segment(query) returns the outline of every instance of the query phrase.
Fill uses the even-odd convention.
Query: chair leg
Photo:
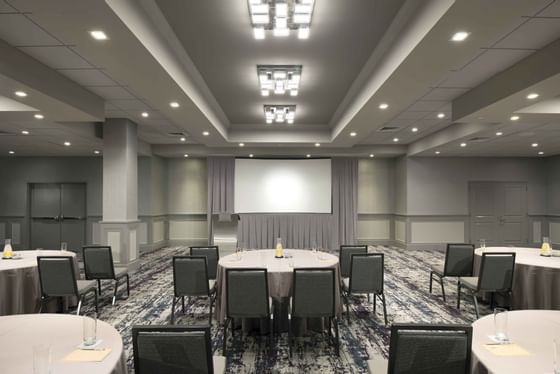
[[[384,320],[385,324],[386,326],[388,322],[387,319],[386,302],[386,300],[384,294],[385,293],[381,293],[381,299],[383,307]]]
[[[171,324],[173,325],[175,321],[175,312],[176,298],[177,297],[173,296],[172,306],[171,313]]]
[[[376,294],[374,294],[373,301],[373,313],[376,314]]]
[[[461,292],[461,284],[462,283],[458,282],[457,289],[457,309],[460,310],[460,306]]]
[[[430,274],[429,289],[429,293],[432,293],[432,289],[433,277],[433,271],[431,271]]]
[[[99,295],[101,295],[102,290],[101,285],[101,280],[99,279],[97,279],[97,282]]]
[[[292,354],[293,348],[292,349],[293,344],[292,327],[291,321],[291,317],[289,315],[288,320],[288,335],[289,353],[289,357],[292,358]]]
[[[213,299],[210,295],[209,298],[209,325],[212,326],[212,309]]]
[[[443,277],[440,277],[439,281],[440,281],[441,288],[442,292],[443,301],[446,302],[446,298],[444,286]]]
[[[78,305],[77,307],[77,311],[76,315],[79,315],[81,307],[84,297],[84,295],[81,295],[79,299]]]
[[[224,320],[223,331],[223,340],[222,355],[225,357],[227,357],[226,351],[227,345],[227,330],[230,319],[228,318],[226,318],[225,322]]]
[[[339,351],[340,349],[339,345],[340,343],[339,339],[339,335],[338,322],[336,316],[333,320],[335,332],[335,351],[337,356],[339,356]]]
[[[95,306],[96,314],[99,314],[98,301],[98,297],[97,290],[93,289],[94,293]]]
[[[473,302],[475,307],[476,318],[479,319],[479,309],[477,300],[476,295],[475,293],[472,293]]]
[[[130,297],[130,285],[129,276],[130,275],[126,274],[126,278],[127,290],[127,298]]]
[[[114,294],[112,300],[112,305],[115,305],[117,292],[118,290],[118,280],[115,280],[114,290]]]
[[[269,353],[270,355],[273,351],[274,343],[274,325],[273,314],[271,314],[269,318],[269,330],[270,328],[269,337]]]
[[[185,298],[183,295],[182,300],[182,312],[184,315],[185,311]]]
[[[349,300],[349,296],[347,293],[344,297],[345,305],[346,303],[347,315],[347,319],[348,325],[350,322],[350,317]]]

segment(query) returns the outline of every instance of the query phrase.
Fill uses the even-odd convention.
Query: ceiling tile
[[[38,26],[26,17],[20,14],[0,14],[0,39],[2,39],[13,46],[28,46],[61,45],[60,42],[48,34]]]
[[[125,89],[119,86],[93,86],[91,87],[85,87],[89,90],[95,93],[99,96],[107,100],[118,99],[134,99],[136,98]]]
[[[96,69],[64,69],[59,71],[60,73],[66,76],[80,84],[86,86],[110,86],[118,84],[101,71]]]
[[[47,46],[45,47],[21,47],[20,49],[25,53],[45,64],[54,69],[73,69],[92,68],[91,64],[67,47],[59,46]]]
[[[560,34],[560,18],[533,18],[514,31],[492,47],[499,48],[515,48],[540,49],[558,38]]]
[[[0,0],[0,13],[8,13],[15,12],[17,11],[3,0]]]
[[[433,111],[437,110],[446,104],[446,102],[444,101],[429,101],[419,100],[407,109],[409,111]]]
[[[551,4],[543,10],[538,14],[538,17],[559,17],[560,19],[560,1],[557,0]]]
[[[421,99],[423,100],[442,101],[450,101],[454,99],[468,91],[469,90],[465,88],[443,87],[436,87]]]
[[[136,110],[141,111],[149,109],[149,107],[144,103],[136,99],[114,99],[110,101],[113,104],[118,108],[128,111],[132,110]]]
[[[428,115],[431,111],[404,111],[398,116],[394,119],[399,120],[403,119],[405,120],[410,119],[417,120],[423,118]]]

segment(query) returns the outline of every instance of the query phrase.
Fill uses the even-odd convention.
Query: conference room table
[[[473,323],[472,357],[472,374],[553,374],[553,339],[560,339],[560,311],[542,310],[525,310],[508,312],[508,319],[507,336],[512,344],[498,346],[488,337],[494,334],[494,315],[488,315],[478,320]]]
[[[110,349],[110,353],[100,362],[69,361],[64,359],[82,343],[83,320],[82,316],[59,314],[26,314],[0,317],[0,373],[33,373],[33,348],[40,346],[51,346],[51,373],[62,374],[126,374],[127,370],[122,338],[118,331],[110,325],[100,320],[97,321],[97,338],[102,341],[94,347],[98,349]]]
[[[32,313],[38,312],[40,308],[40,285],[37,264],[37,256],[72,256],[74,259],[74,269],[78,280],[79,278],[79,268],[75,253],[70,251],[52,250],[25,250],[23,251],[14,251],[14,259],[0,259],[0,316],[5,315]]]
[[[480,265],[482,252],[515,252],[516,254],[514,275],[512,289],[512,305],[513,309],[560,309],[560,294],[557,287],[560,283],[560,251],[553,251],[553,257],[544,257],[539,255],[540,249],[536,248],[508,247],[487,247],[484,249],[478,247],[475,251],[475,259],[474,264],[475,274],[477,273]]]
[[[274,258],[274,250],[248,250],[241,252],[240,258],[236,253],[219,258],[216,283],[217,287],[216,308],[215,312],[216,318],[221,324],[225,318],[226,289],[225,286],[225,270],[231,268],[266,268],[268,277],[269,295],[278,305],[286,305],[284,301],[292,295],[293,272],[294,268],[335,268],[336,279],[335,284],[335,306],[338,314],[342,314],[342,306],[340,302],[340,270],[338,257],[325,252],[314,252],[310,250],[292,249],[284,249],[283,254],[285,257],[280,259]],[[306,328],[297,328],[300,330]]]

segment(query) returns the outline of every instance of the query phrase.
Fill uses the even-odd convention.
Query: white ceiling
[[[350,8],[345,2],[317,0],[310,39],[302,41],[292,37],[285,40],[253,40],[245,0],[187,2],[180,0],[164,0],[75,2],[70,0],[0,0],[0,39],[57,73],[51,93],[25,66],[0,66],[0,76],[10,83],[0,88],[0,95],[48,114],[44,120],[34,120],[32,110],[14,115],[13,111],[0,110],[0,130],[14,134],[0,136],[0,155],[16,149],[16,155],[91,155],[94,149],[102,148],[102,140],[95,136],[94,123],[110,117],[127,117],[138,123],[140,140],[152,145],[155,153],[167,157],[180,156],[184,153],[242,155],[252,152],[275,155],[294,154],[366,156],[373,152],[390,157],[407,153],[417,156],[433,156],[437,149],[441,156],[515,156],[538,157],[538,150],[547,156],[560,153],[560,113],[534,114],[529,122],[520,121],[515,128],[507,127],[510,114],[527,106],[491,105],[492,119],[468,117],[470,127],[454,131],[467,118],[459,119],[452,114],[452,102],[560,38],[560,0],[538,0],[513,4],[508,1],[459,0],[449,2],[449,8],[428,27],[402,62],[391,67],[393,71],[377,91],[367,93],[368,101],[361,104],[346,124],[338,120],[349,114],[366,88],[363,82],[375,79],[384,61],[406,36],[405,28],[428,19],[429,4],[444,0],[419,1],[355,0]],[[296,98],[262,100],[257,85],[256,64],[303,64],[301,94]],[[66,79],[105,102],[104,115],[84,115],[81,121],[76,118],[76,104],[56,95],[66,87]],[[266,104],[298,104],[295,126],[265,127],[261,107]],[[432,49],[441,44],[448,44],[449,34],[440,30],[452,30],[465,27],[472,35],[462,46],[453,46],[454,52],[433,53]],[[537,83],[525,88],[547,90],[536,102],[560,97],[560,87]],[[105,29],[111,39],[102,43],[92,41],[87,32],[94,28]],[[24,99],[13,97],[13,88],[22,86],[37,94]],[[377,110],[378,96],[391,97],[390,107],[385,113]],[[180,100],[180,111],[168,107],[169,100]],[[398,130],[389,132],[376,131],[383,126],[395,126]],[[348,132],[357,128],[359,136],[350,139]],[[18,72],[29,76],[25,82],[17,80]],[[63,138],[72,141],[72,147],[61,146]],[[468,141],[475,137],[488,137],[483,142]],[[497,137],[495,131],[506,128],[504,135]],[[23,129],[31,130],[31,135],[20,135]],[[241,150],[236,144],[242,141],[247,145]],[[202,137],[202,131],[210,131],[210,137]],[[464,140],[469,144],[464,148],[457,146]],[[531,142],[539,142],[539,148],[530,147]],[[143,111],[149,112],[149,118],[140,117]]]

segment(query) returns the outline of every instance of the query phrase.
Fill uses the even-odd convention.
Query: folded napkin
[[[514,343],[508,343],[506,344],[484,344],[484,347],[490,351],[493,354],[497,356],[528,356],[532,354],[520,346]]]
[[[77,349],[68,354],[64,359],[64,361],[71,362],[100,362],[104,360],[111,352],[111,348],[100,348],[102,349],[91,350],[87,350]]]

